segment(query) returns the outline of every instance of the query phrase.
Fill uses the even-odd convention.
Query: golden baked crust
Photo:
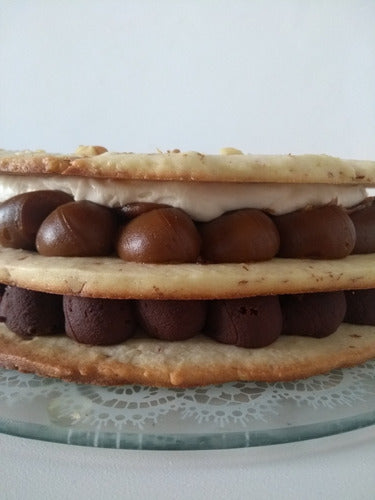
[[[34,152],[10,152],[0,149],[0,172],[15,174],[55,174],[122,179],[169,180],[231,182],[265,182],[353,184],[375,185],[375,161],[342,159],[326,155],[275,155],[231,154],[207,155],[197,152],[174,152],[145,154],[100,152],[104,149],[97,146],[77,150],[82,154],[64,155],[56,155],[40,151]]]
[[[172,153],[144,155],[107,153],[91,158],[78,158],[71,162],[70,172],[80,176],[83,172],[93,169],[96,175],[107,177],[114,175],[119,178],[157,179],[170,179],[192,181],[259,182],[320,183],[336,184],[340,183],[351,184],[373,184],[375,180],[375,162],[344,160],[325,155],[243,155],[239,154],[225,155],[205,155],[196,152],[182,153]]]
[[[374,254],[349,256],[344,259],[335,260],[275,259],[266,262],[231,264],[143,264],[124,261],[115,257],[45,257],[34,252],[4,248],[0,248],[0,282],[25,288],[54,293],[107,298],[162,299],[203,299],[234,298],[261,295],[316,292],[324,291],[375,288],[375,275]]]
[[[249,381],[253,380],[270,382],[291,380],[308,377],[341,367],[346,367],[361,363],[375,356],[375,327],[342,324],[334,334],[322,339],[292,336],[283,336],[269,346],[258,349],[247,349],[217,343],[208,338],[201,336],[185,341],[170,342],[143,338],[135,338],[117,346],[88,346],[79,344],[64,336],[48,337],[35,337],[31,340],[22,340],[7,329],[4,325],[0,325],[0,363],[7,368],[58,378],[69,381],[104,385],[137,384],[168,387],[188,387],[236,381]]]
[[[3,172],[13,174],[29,175],[36,172],[43,173],[60,173],[67,169],[73,159],[73,156],[67,155],[62,155],[47,153],[44,151],[23,151],[17,152],[0,149],[0,171]]]

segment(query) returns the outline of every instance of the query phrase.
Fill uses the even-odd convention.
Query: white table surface
[[[1,500],[50,498],[56,499],[75,498],[86,499],[126,498],[149,499],[204,499],[217,498],[238,499],[248,498],[257,499],[338,499],[342,500],[373,499],[375,495],[375,426],[334,436],[295,443],[255,448],[213,451],[165,452],[115,450],[83,447],[50,443],[10,436],[0,434],[0,496]]]

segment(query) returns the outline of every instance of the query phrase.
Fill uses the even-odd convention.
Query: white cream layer
[[[116,207],[136,201],[161,203],[180,208],[185,211],[195,220],[204,221],[210,220],[228,211],[243,208],[258,208],[273,214],[283,214],[309,206],[319,206],[331,203],[335,203],[344,207],[351,207],[363,201],[367,196],[366,188],[362,186],[318,184],[246,183],[160,181],[136,181],[88,178],[71,176],[40,176],[0,175],[0,202],[20,193],[43,189],[63,191],[72,195],[75,200],[87,200],[111,207]]]

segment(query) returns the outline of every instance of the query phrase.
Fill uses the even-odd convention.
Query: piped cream
[[[302,184],[270,183],[257,183],[158,181],[88,178],[89,177],[42,175],[0,175],[0,202],[18,194],[38,190],[60,190],[72,195],[76,201],[87,200],[110,207],[117,207],[137,201],[167,204],[182,209],[197,221],[207,221],[219,216],[226,212],[242,208],[257,208],[276,215],[285,214],[309,206],[318,206],[334,204],[348,208],[359,204],[368,196],[366,188],[360,185]]]

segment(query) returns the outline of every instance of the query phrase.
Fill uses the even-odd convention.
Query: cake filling
[[[185,212],[195,221],[209,221],[227,212],[243,208],[255,208],[276,215],[284,214],[312,206],[321,206],[333,203],[346,208],[360,204],[367,196],[367,189],[361,185],[310,184],[294,183],[255,183],[180,181],[153,181],[91,178],[61,175],[12,175],[0,174],[0,203],[18,194],[41,190],[60,190],[70,195],[76,201],[86,200],[112,208],[121,207],[129,203],[140,202],[163,204],[179,208]]]
[[[370,198],[355,207],[346,208],[335,204],[309,207],[280,215],[272,215],[254,207],[244,207],[227,212],[207,222],[194,221],[188,213],[177,207],[139,201],[116,208],[111,208],[86,200],[76,201],[69,195],[61,191],[38,190],[19,194],[4,201],[0,206],[0,244],[5,247],[36,251],[45,256],[116,256],[130,262],[153,263],[233,263],[266,261],[274,257],[297,258],[340,259],[352,253],[375,253],[375,207]]]
[[[167,341],[182,341],[200,334],[207,335],[219,342],[246,348],[260,348],[272,344],[281,335],[295,335],[322,338],[334,333],[342,322],[357,324],[375,325],[374,305],[375,299],[375,289],[365,290],[325,292],[304,294],[248,297],[236,299],[196,300],[137,300],[90,298],[77,296],[48,294],[7,285],[3,294],[0,305],[0,319],[12,331],[24,339],[30,339],[35,336],[65,334],[77,342],[90,345],[117,345],[136,335],[148,336]]]

